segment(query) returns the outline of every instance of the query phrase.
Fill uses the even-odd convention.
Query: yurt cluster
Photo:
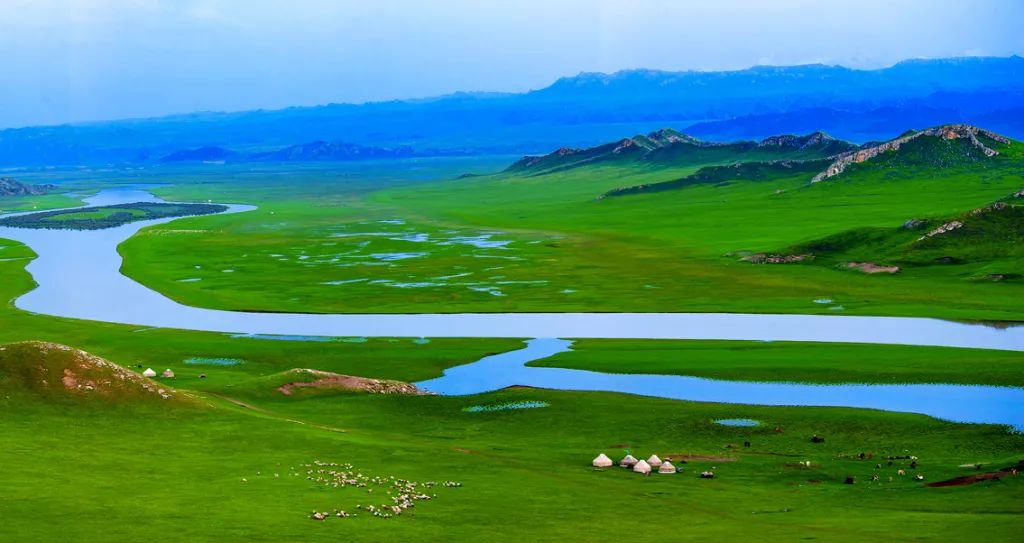
[[[630,454],[628,454],[621,459],[618,465],[623,468],[630,469],[634,472],[649,476],[655,469],[660,474],[674,474],[682,471],[682,468],[677,468],[671,463],[670,459],[662,460],[656,454],[652,454],[647,460],[639,460]],[[607,468],[615,465],[613,461],[605,454],[601,453],[592,461],[592,465],[597,468]],[[700,474],[701,478],[714,478],[713,472],[705,471]]]
[[[157,374],[152,368],[148,368],[142,372],[142,376],[149,378],[155,378]],[[164,378],[174,378],[175,376],[174,372],[168,368],[160,375]]]

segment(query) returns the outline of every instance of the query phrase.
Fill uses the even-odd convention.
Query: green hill
[[[844,264],[850,262],[872,262],[882,266],[905,268],[945,267],[954,270],[957,275],[973,278],[999,281],[1024,279],[1024,190],[1006,199],[956,216],[924,219],[910,219],[898,228],[864,228],[854,229],[789,248],[782,253],[792,255],[811,254],[817,264]]]
[[[0,393],[7,395],[33,395],[50,400],[79,402],[99,400],[114,401],[182,401],[179,393],[165,384],[144,377],[119,365],[78,349],[55,343],[32,341],[0,345]]]
[[[614,189],[603,194],[599,198],[668,191],[703,184],[721,186],[735,182],[761,181],[776,180],[792,177],[804,177],[818,171],[828,163],[826,158],[821,160],[794,161],[749,162],[720,166],[707,166],[688,176],[675,180]]]
[[[564,148],[543,156],[528,156],[510,165],[505,172],[530,175],[543,175],[585,166],[605,164],[627,164],[632,163],[652,167],[663,167],[707,164],[781,160],[809,160],[832,157],[857,148],[855,144],[835,139],[819,131],[805,136],[786,135],[769,137],[759,142],[747,141],[725,143],[707,142],[667,128],[644,135],[640,135],[586,149]]]

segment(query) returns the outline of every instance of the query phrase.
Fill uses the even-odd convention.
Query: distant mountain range
[[[381,158],[407,158],[417,156],[437,156],[457,153],[453,151],[447,153],[432,151],[419,152],[408,146],[393,148],[360,145],[344,142],[331,142],[317,141],[304,144],[287,146],[276,150],[250,153],[237,152],[217,146],[207,146],[176,151],[160,158],[160,162],[167,163],[197,162],[212,163],[239,162],[300,162],[323,161],[342,161]]]
[[[462,154],[530,153],[563,145],[586,148],[624,133],[645,133],[670,124],[704,140],[760,139],[772,134],[826,131],[839,138],[860,142],[893,138],[909,126],[924,127],[947,123],[980,124],[1014,137],[1024,137],[1024,57],[1004,58],[979,57],[907,61],[879,70],[858,70],[835,66],[754,67],[746,70],[715,72],[631,70],[608,74],[584,74],[560,79],[546,88],[520,94],[460,93],[440,98],[226,113],[200,113],[155,118],[0,130],[0,166],[54,165],[237,160],[346,160],[400,155],[419,156]]]

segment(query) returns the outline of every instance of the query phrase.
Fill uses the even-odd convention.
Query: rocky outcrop
[[[834,177],[844,172],[850,165],[864,162],[872,159],[885,152],[898,150],[903,144],[921,137],[940,137],[947,140],[966,139],[988,157],[996,156],[998,152],[987,146],[978,139],[978,134],[1003,144],[1010,144],[1010,139],[993,132],[969,125],[961,124],[950,124],[906,134],[900,137],[881,144],[851,151],[839,155],[837,159],[824,170],[812,178],[812,183],[817,182]]]
[[[983,207],[974,209],[967,213],[969,217],[976,217],[990,212],[1003,210],[1012,206],[1004,201],[997,201]]]
[[[928,238],[944,234],[963,227],[963,222],[959,220],[955,220],[944,224],[932,230],[920,238],[919,241]]]
[[[41,185],[26,184],[9,177],[0,177],[0,196],[18,196],[41,195],[56,189],[57,187],[51,184]]]
[[[775,254],[757,253],[748,256],[742,257],[742,261],[750,262],[756,264],[783,264],[807,261],[814,259],[814,255],[810,254],[785,255],[781,254]]]
[[[845,266],[849,269],[854,269],[863,273],[872,274],[884,273],[889,274],[895,274],[900,272],[900,268],[897,266],[882,265],[871,262],[847,262]]]

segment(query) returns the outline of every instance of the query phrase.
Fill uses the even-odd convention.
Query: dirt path
[[[203,394],[221,399],[241,408],[255,412],[272,419],[306,426],[336,433],[348,433],[345,429],[332,426],[313,423],[288,417],[243,401],[230,397],[210,392],[203,392]]]

